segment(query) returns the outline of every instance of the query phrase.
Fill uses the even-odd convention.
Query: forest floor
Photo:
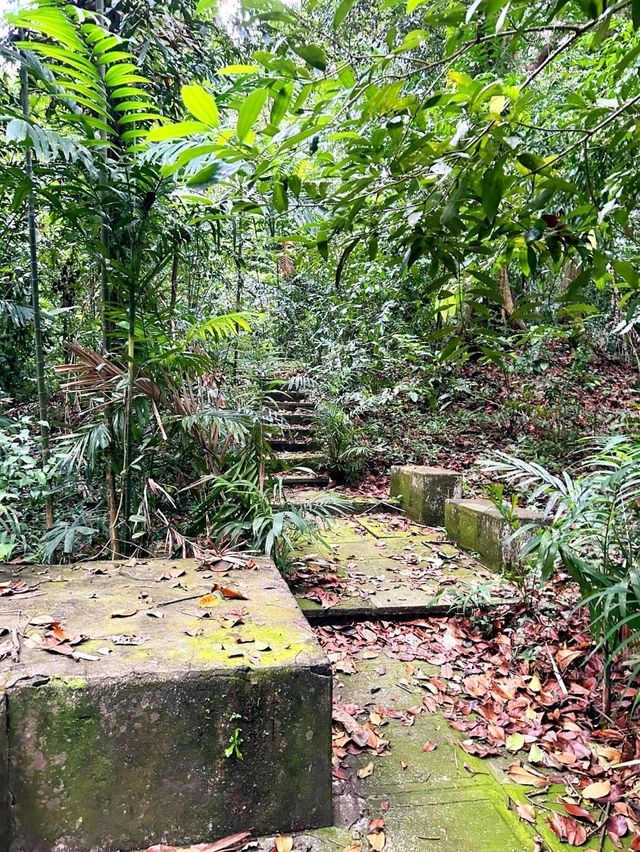
[[[334,753],[335,826],[293,838],[291,846],[268,838],[255,848],[320,852],[382,850],[389,852],[516,852],[581,846],[590,849],[640,848],[637,831],[640,766],[638,742],[627,720],[637,691],[627,686],[622,671],[616,671],[618,702],[608,719],[601,714],[600,659],[590,655],[591,644],[583,615],[573,609],[576,593],[562,582],[536,592],[533,599],[506,606],[499,601],[505,585],[495,576],[495,604],[491,609],[441,617],[415,617],[415,607],[432,594],[433,585],[487,584],[487,570],[445,541],[441,530],[419,527],[400,516],[361,516],[340,520],[325,534],[330,549],[321,555],[304,549],[292,585],[309,615],[309,604],[323,609],[335,623],[316,626],[316,632],[334,668]],[[407,620],[392,622],[372,619],[370,606],[391,601],[407,607]],[[339,619],[346,601],[351,619]]]
[[[380,409],[361,416],[361,429],[371,455],[368,473],[356,487],[340,490],[383,498],[388,495],[388,467],[393,464],[433,464],[465,472],[469,494],[474,495],[483,489],[484,479],[475,462],[499,450],[557,469],[569,467],[577,460],[583,438],[606,435],[638,423],[640,383],[637,367],[594,355],[583,364],[565,345],[555,344],[535,359],[524,353],[509,372],[491,364],[468,363],[439,390],[433,407],[398,396]]]

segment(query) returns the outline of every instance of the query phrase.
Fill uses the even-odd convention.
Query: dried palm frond
[[[281,254],[277,260],[277,269],[284,279],[288,280],[294,277],[296,273],[296,267],[295,262],[288,252],[291,248],[293,244],[291,243],[283,243],[282,246],[283,254]]]
[[[217,382],[208,377],[199,377],[195,380],[187,375],[175,377],[168,372],[162,376],[162,386],[139,369],[134,379],[133,393],[149,399],[162,437],[166,440],[167,436],[161,415],[161,411],[180,421],[184,427],[206,450],[205,457],[210,467],[215,468],[215,460],[225,455],[244,428],[230,429],[223,436],[221,427],[223,419],[232,422],[238,419],[238,415],[224,409],[224,401],[217,390]],[[101,395],[113,398],[123,392],[127,378],[126,368],[115,360],[83,347],[73,341],[65,344],[73,357],[72,363],[55,366],[56,374],[66,377],[61,387],[64,391],[76,394],[80,397],[93,397]]]

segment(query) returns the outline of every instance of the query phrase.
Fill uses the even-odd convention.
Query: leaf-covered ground
[[[624,429],[626,423],[637,420],[638,374],[635,368],[595,354],[586,360],[560,341],[538,352],[522,349],[509,369],[471,361],[438,384],[431,395],[414,400],[401,393],[377,405],[367,404],[359,415],[364,438],[372,454],[368,475],[355,487],[344,490],[383,498],[388,495],[388,465],[404,463],[436,464],[465,472],[471,489],[481,491],[484,486],[482,476],[473,473],[476,461],[496,450],[504,450],[559,470],[574,463],[581,439]]]

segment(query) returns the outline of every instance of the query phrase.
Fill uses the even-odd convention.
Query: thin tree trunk
[[[240,313],[242,301],[243,281],[241,265],[242,263],[242,235],[240,225],[240,219],[236,220],[234,218],[233,225],[234,258],[236,265],[237,276],[236,281],[235,304],[234,309],[236,313]],[[237,335],[234,344],[233,367],[233,377],[237,378],[239,358],[239,335]]]
[[[111,558],[115,559],[119,556],[120,546],[118,532],[118,502],[116,490],[115,461],[115,437],[113,427],[113,405],[109,404],[105,409],[104,417],[109,440],[105,452],[105,479]],[[113,329],[109,315],[112,299],[108,265],[110,236],[109,219],[105,206],[105,200],[103,195],[100,230],[101,258],[100,264],[102,303],[101,309],[102,341],[104,355],[109,352],[109,339]],[[102,150],[104,168],[102,186],[106,189],[107,155],[106,144]],[[104,14],[104,0],[96,0],[95,7],[98,14]],[[99,135],[106,140],[106,134],[102,130]]]
[[[25,173],[29,187],[27,200],[31,295],[34,318],[34,340],[40,431],[42,447],[42,465],[46,476],[49,458],[48,398],[46,388],[39,287],[35,195],[33,184],[33,165],[31,148],[28,143],[25,149]],[[27,122],[29,117],[29,91],[27,67],[22,63],[20,73],[22,114]],[[54,520],[52,495],[48,492],[45,497],[45,521],[47,529],[52,528]]]
[[[128,284],[128,323],[127,356],[128,361],[124,424],[123,484],[123,544],[125,551],[129,553],[131,538],[130,519],[131,515],[133,482],[132,457],[133,442],[132,437],[133,399],[135,376],[135,332],[136,310],[136,278],[130,277]]]
[[[499,287],[502,303],[502,318],[505,323],[522,330],[526,329],[526,326],[522,319],[513,317],[515,310],[515,306],[512,294],[507,267],[504,265],[500,267],[498,275]]]
[[[177,301],[178,279],[180,255],[177,242],[174,246],[172,261],[171,274],[170,307],[170,324],[172,336],[175,334],[175,323],[174,314]]]

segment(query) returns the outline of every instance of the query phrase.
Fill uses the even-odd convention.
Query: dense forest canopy
[[[264,380],[303,372],[316,389],[359,417],[387,411],[391,430],[413,411],[436,413],[465,392],[464,365],[489,365],[509,385],[568,351],[583,376],[596,355],[637,366],[638,280],[638,90],[640,5],[635,2],[410,1],[315,0],[292,6],[273,0],[249,0],[231,14],[210,1],[101,0],[75,5],[39,0],[10,13],[2,46],[0,217],[0,385],[4,398],[0,548],[6,558],[27,554],[60,560],[89,545],[120,552],[186,552],[200,540],[271,534],[270,547],[287,526],[269,498],[269,417],[264,408]],[[373,467],[381,435],[368,435]],[[403,456],[381,450],[380,463]]]

